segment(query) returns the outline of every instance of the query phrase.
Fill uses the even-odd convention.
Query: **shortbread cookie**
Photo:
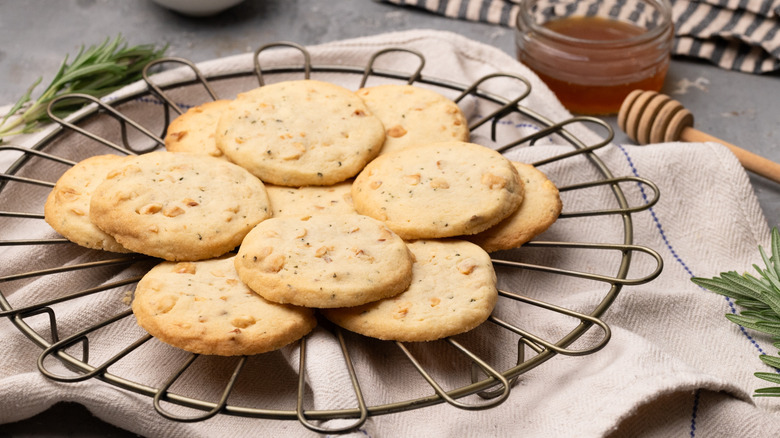
[[[101,155],[85,159],[66,171],[58,180],[48,196],[44,206],[44,216],[47,223],[65,238],[83,247],[122,253],[131,252],[118,243],[115,239],[98,228],[89,220],[90,202],[93,192],[111,170],[122,162],[126,158],[116,155]]]
[[[284,186],[331,185],[355,176],[366,164],[378,154],[384,140],[384,128],[380,120],[370,112],[363,101],[354,92],[334,84],[312,80],[298,80],[267,85],[239,95],[222,115],[217,128],[217,145],[231,161],[244,167],[265,182]]]
[[[270,301],[320,308],[355,306],[398,294],[409,285],[412,266],[412,258],[404,241],[381,222],[371,218],[355,214],[341,215],[319,215],[308,218],[281,217],[269,219],[259,224],[246,237],[241,245],[236,258],[236,268],[241,279],[252,289]]]
[[[98,186],[93,195],[90,206],[90,220],[128,249],[172,261],[190,261],[217,257],[236,248],[248,232],[258,223],[270,216],[269,202],[263,183],[244,169],[226,161],[204,155],[158,151],[131,158],[109,173],[105,181]]]
[[[226,356],[258,354],[278,349],[301,338],[312,330],[317,323],[311,309],[272,303],[259,296],[240,281],[234,267],[233,254],[216,259],[196,262],[164,262],[151,269],[138,284],[133,299],[132,308],[139,325],[156,338],[175,347],[195,353]]]
[[[267,184],[266,187],[274,217],[291,216],[300,218],[317,214],[356,214],[353,204],[351,194],[352,179],[330,186],[311,186],[295,188]]]
[[[466,118],[456,103],[435,91],[411,85],[386,84],[361,89],[356,92],[366,103],[369,108],[382,122],[386,131],[386,138],[380,154],[385,154],[411,146],[442,141],[468,141],[470,136]]]
[[[442,240],[418,240],[408,244],[415,258],[411,284],[407,290],[396,296],[357,307],[323,310],[324,316],[336,324],[348,330],[375,338],[405,342],[430,341],[466,332],[478,326],[488,318],[495,306],[497,300],[496,277],[489,255],[478,246],[462,240],[446,239]]]
[[[466,237],[466,239],[480,246],[488,252],[516,248],[529,241],[546,230],[557,220],[562,208],[562,204],[558,190],[545,174],[529,164],[514,162],[524,186],[525,193],[523,202],[518,210],[498,224],[480,233]]]
[[[496,151],[476,144],[452,141],[418,146],[382,155],[370,163],[356,178],[352,189],[353,199],[357,212],[383,221],[404,239],[435,238],[474,234],[493,226],[518,209],[523,197],[523,188],[516,170],[512,163]]]
[[[223,99],[202,104],[191,108],[173,120],[168,127],[165,139],[165,146],[168,151],[175,152],[187,152],[205,154],[218,158],[227,159],[217,147],[215,137],[218,122],[222,112],[230,105],[230,100]]]

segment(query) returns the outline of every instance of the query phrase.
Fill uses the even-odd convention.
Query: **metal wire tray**
[[[559,221],[589,218],[617,217],[622,229],[616,229],[616,243],[595,243],[534,240],[522,246],[521,251],[600,251],[617,253],[613,276],[554,266],[555,256],[549,265],[516,261],[511,252],[494,254],[493,262],[500,274],[507,270],[532,271],[541,276],[564,276],[603,285],[602,299],[586,313],[500,289],[499,306],[528,306],[542,312],[549,312],[551,323],[565,325],[556,339],[548,339],[494,315],[476,330],[496,329],[511,332],[517,344],[498,348],[517,349],[516,362],[499,370],[455,337],[435,342],[411,345],[366,339],[321,322],[337,338],[352,385],[357,405],[350,408],[306,409],[307,390],[312,391],[305,379],[307,338],[298,342],[299,366],[297,387],[287,389],[295,392],[296,408],[262,408],[227,402],[249,358],[215,358],[233,369],[216,401],[176,393],[171,388],[200,357],[194,354],[183,358],[180,367],[163,383],[153,387],[107,371],[152,339],[150,335],[115,334],[117,344],[125,347],[109,358],[97,363],[91,357],[91,336],[133,315],[126,309],[61,338],[56,304],[102,294],[126,294],[155,261],[150,258],[89,251],[83,261],[31,271],[5,272],[0,276],[0,316],[6,317],[42,351],[37,364],[44,376],[59,382],[77,382],[95,378],[129,391],[152,397],[154,408],[164,417],[177,421],[201,421],[219,414],[279,420],[297,420],[308,429],[324,433],[341,433],[357,430],[368,417],[410,410],[445,403],[461,409],[488,409],[505,401],[520,376],[559,354],[577,356],[593,354],[605,346],[611,336],[609,326],[600,319],[626,285],[644,284],[656,278],[662,270],[662,259],[654,250],[633,244],[632,214],[648,209],[658,200],[658,189],[651,181],[634,177],[615,177],[594,152],[612,141],[612,129],[600,119],[579,116],[556,123],[520,104],[531,91],[530,82],[519,76],[499,73],[487,76],[468,86],[421,75],[426,58],[414,50],[390,48],[376,53],[365,67],[312,65],[308,51],[295,43],[280,42],[266,45],[254,51],[254,70],[204,76],[195,64],[180,58],[166,58],[150,64],[144,71],[144,88],[110,103],[82,95],[70,95],[53,101],[48,113],[60,125],[30,149],[10,145],[0,146],[0,154],[12,153],[20,156],[6,173],[0,175],[0,202],[6,205],[38,186],[32,205],[41,212],[47,193],[59,176],[46,163],[70,166],[83,157],[62,157],[68,143],[80,135],[95,143],[94,154],[103,153],[104,146],[122,154],[138,154],[162,147],[164,133],[172,117],[183,112],[178,91],[202,87],[211,99],[219,99],[215,87],[223,84],[229,92],[264,85],[267,77],[282,80],[291,74],[308,78],[335,74],[349,82],[355,89],[371,81],[408,83],[433,88],[444,94],[458,93],[452,100],[476,99],[494,110],[468,121],[472,132],[486,131],[495,142],[497,126],[509,117],[519,117],[540,127],[534,134],[506,141],[496,149],[502,152],[515,147],[533,145],[545,138],[556,136],[570,146],[570,150],[530,164],[540,167],[550,163],[581,157],[600,177],[592,181],[559,187],[561,194],[584,192],[595,188],[609,191],[617,207],[568,212],[565,202]],[[430,395],[367,406],[359,381],[372,377],[357,375],[349,350],[366,347],[397,350],[430,386]],[[105,284],[78,284],[57,297],[10,304],[14,284],[48,276],[58,283],[69,286],[73,278],[88,279],[91,272],[118,266],[140,266],[140,274]],[[467,359],[469,383],[445,390],[413,351],[452,347]],[[58,237],[27,238],[0,239],[0,247],[20,247],[23,254],[63,252],[76,246]],[[303,59],[302,66],[263,68],[260,62],[260,52],[277,47],[299,50]],[[142,126],[121,112],[128,104],[140,101],[154,102],[163,108],[154,127]],[[417,58],[420,66],[411,74],[374,68],[377,58],[396,51]],[[40,225],[44,216],[36,211],[10,211],[0,206],[0,222],[5,231],[10,226]],[[168,62],[193,71],[191,76],[160,86],[149,74]],[[485,91],[482,84],[494,80],[514,80],[524,84],[525,91],[510,99]],[[657,263],[655,270],[638,279],[627,279],[633,253],[649,254]],[[602,142],[586,144],[568,131],[567,126],[580,123],[592,125],[607,132]],[[653,192],[647,201],[637,206],[629,205],[620,184],[638,184]],[[64,120],[54,115],[58,104],[89,103],[87,108]],[[347,426],[323,427],[321,420],[353,419]],[[569,348],[586,334],[590,334],[584,348]],[[564,315],[575,324],[561,323],[556,315]],[[27,324],[34,318],[48,321],[42,324]],[[478,402],[463,402],[469,395]]]

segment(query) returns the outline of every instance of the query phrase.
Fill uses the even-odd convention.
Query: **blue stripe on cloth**
[[[637,3],[633,11],[629,14],[628,19],[630,21],[634,23],[638,22],[642,14],[645,10],[646,8],[646,4],[644,3]]]
[[[462,1],[459,8],[457,15],[458,18],[462,19],[466,19],[467,17],[468,3],[470,2],[466,1]]]
[[[694,394],[694,397],[691,417],[690,428],[690,437],[695,438],[696,426],[696,421],[699,403],[701,391],[701,389],[697,389]]]
[[[696,35],[701,34],[715,19],[722,11],[722,9],[716,8],[713,7],[709,10],[704,18],[691,29],[690,33]]]
[[[512,16],[511,11],[513,6],[509,3],[504,3],[501,10],[500,20],[500,24],[507,26],[513,26],[514,23],[510,23],[510,21]]]
[[[593,2],[589,7],[585,15],[589,17],[594,16],[597,14],[600,4],[600,2]]]
[[[769,41],[774,40],[780,30],[780,20],[778,20],[767,33],[762,41]],[[775,57],[780,58],[780,46],[771,52]]]
[[[747,56],[751,50],[750,46],[740,45],[737,50],[737,54],[732,64],[732,68],[739,70],[742,66]]]
[[[479,20],[483,22],[487,22],[488,20],[488,14],[490,9],[492,5],[492,1],[485,1],[481,4],[479,14]]]
[[[768,17],[772,6],[770,1],[762,1],[761,4],[757,13],[760,15]]]
[[[610,17],[615,17],[619,16],[620,12],[625,4],[627,0],[617,0],[616,4],[610,9],[609,14]]]
[[[436,11],[434,11],[438,13],[444,15],[447,9],[447,5],[448,7],[449,0],[441,0]]]
[[[719,44],[713,44],[714,47],[713,52],[711,56],[711,62],[712,62],[717,65],[719,64],[721,59],[725,53],[725,49],[726,49],[725,45]]]
[[[690,56],[698,56],[700,52],[702,45],[702,41],[698,39],[694,39],[688,52]]]
[[[675,28],[680,30],[683,26],[690,18],[698,8],[698,4],[694,2],[689,2],[686,7],[684,11],[675,18]],[[672,4],[676,4],[676,1],[672,0]]]

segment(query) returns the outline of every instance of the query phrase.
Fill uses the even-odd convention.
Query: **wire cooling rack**
[[[426,58],[414,50],[389,48],[376,53],[364,67],[312,65],[308,50],[294,43],[280,42],[263,46],[254,53],[254,69],[206,76],[193,63],[182,58],[166,58],[150,64],[144,71],[144,86],[109,103],[83,95],[70,95],[53,101],[49,113],[59,125],[32,147],[0,146],[0,154],[19,156],[0,180],[0,218],[2,233],[0,247],[8,257],[44,260],[44,269],[3,262],[0,278],[0,316],[8,318],[41,351],[37,366],[46,377],[62,383],[98,379],[122,389],[150,397],[152,406],[163,416],[174,421],[197,422],[219,415],[297,421],[310,430],[326,433],[341,433],[356,430],[371,416],[401,412],[443,403],[462,409],[489,409],[508,399],[520,376],[558,355],[584,356],[598,352],[610,340],[610,327],[600,319],[624,286],[643,284],[659,276],[663,261],[655,251],[633,243],[632,215],[650,208],[658,199],[658,188],[650,181],[632,176],[616,177],[594,152],[612,141],[612,129],[601,120],[582,116],[554,122],[522,105],[532,88],[528,80],[515,75],[496,73],[466,85],[421,75]],[[166,348],[147,334],[129,329],[135,322],[127,303],[136,282],[157,260],[137,255],[121,255],[79,248],[46,228],[42,212],[46,196],[62,172],[86,156],[105,153],[138,154],[161,148],[168,123],[190,106],[291,77],[336,79],[354,89],[376,82],[406,83],[433,88],[463,106],[478,101],[481,113],[469,115],[469,128],[498,144],[494,147],[502,152],[518,147],[529,147],[554,137],[566,147],[531,164],[545,171],[547,165],[576,162],[576,168],[594,176],[593,180],[558,187],[562,195],[587,196],[594,190],[607,191],[611,206],[573,211],[565,205],[558,222],[584,219],[614,229],[615,239],[607,243],[532,240],[519,249],[492,255],[500,283],[498,310],[518,305],[523,312],[541,314],[543,322],[558,328],[540,333],[518,321],[506,321],[496,311],[487,322],[473,331],[496,331],[507,344],[493,346],[514,359],[498,364],[479,346],[469,345],[470,337],[458,336],[434,342],[409,344],[374,340],[346,332],[321,319],[320,324],[337,341],[351,386],[343,388],[356,401],[349,407],[308,408],[317,385],[306,379],[307,337],[290,348],[297,349],[298,367],[291,386],[272,390],[290,393],[291,406],[258,406],[251,401],[252,390],[242,389],[253,359],[274,362],[272,354],[236,358],[205,357],[183,352],[164,381],[142,382],[121,366],[128,357],[140,355],[149,363],[156,360],[151,344]],[[363,348],[382,352],[414,369],[426,384],[418,395],[370,404],[360,383],[372,378],[376,370],[369,365],[355,366],[352,356]],[[600,293],[590,309],[577,310],[542,300],[544,290],[523,294],[502,289],[501,278],[509,272],[529,273],[535,284],[549,285],[564,277]],[[216,391],[204,396],[183,394],[176,390],[177,382],[198,373],[200,361],[229,371],[217,377]],[[125,296],[125,304],[111,307],[111,314],[85,314],[78,325],[57,310],[61,305],[85,299],[102,302]],[[603,274],[556,264],[562,254],[571,255],[582,251],[609,254],[605,259],[614,261],[611,273]],[[440,384],[438,364],[429,360],[445,348],[464,358],[459,372],[468,378],[451,388]],[[299,50],[303,63],[286,67],[262,67],[261,52],[274,48]],[[405,73],[375,68],[378,59],[389,54],[407,56],[419,65],[413,73]],[[537,128],[521,138],[498,138],[501,124],[517,119]],[[627,278],[633,256],[639,252],[655,260],[655,269],[639,278]],[[517,81],[521,86],[517,96],[500,96],[484,90],[483,85],[494,80]],[[173,64],[192,73],[160,86],[151,72],[163,70],[163,64]],[[586,143],[570,132],[569,126],[581,124],[606,132],[601,141]],[[37,280],[56,287],[57,294],[26,294],[20,299],[14,294]],[[651,195],[639,205],[630,205],[622,188],[638,184]],[[54,116],[57,105],[88,103],[87,107],[66,119]],[[115,347],[109,356],[97,354],[96,344],[107,338]],[[151,110],[153,122],[145,125],[134,120],[148,117]],[[72,144],[88,144],[86,155]],[[330,428],[324,420],[344,419]],[[28,230],[8,236],[7,230]],[[230,397],[240,391],[243,397]]]

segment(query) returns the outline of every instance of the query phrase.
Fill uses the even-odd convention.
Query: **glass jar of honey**
[[[668,0],[523,0],[516,21],[516,43],[518,59],[537,74],[556,95],[563,105],[573,113],[592,115],[608,115],[617,113],[624,98],[634,89],[660,91],[669,66],[673,35],[671,8]]]

